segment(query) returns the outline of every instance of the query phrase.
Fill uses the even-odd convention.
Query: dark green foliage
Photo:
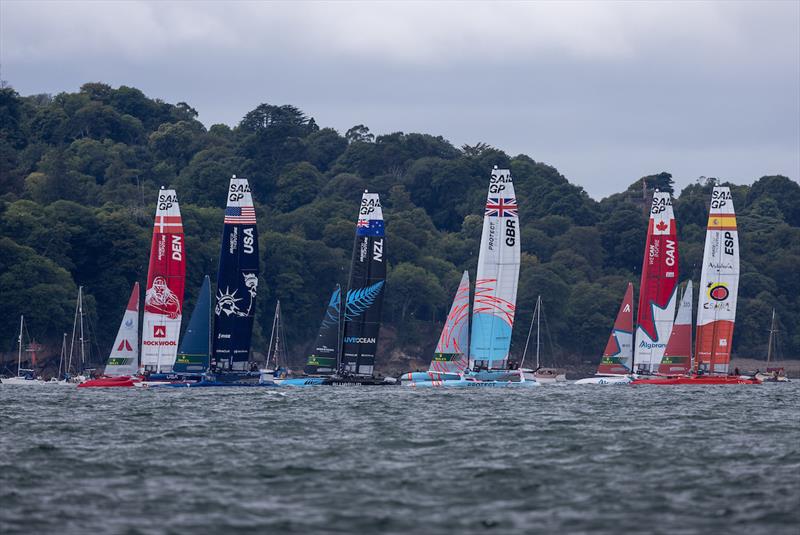
[[[376,137],[362,124],[341,133],[322,127],[296,107],[260,104],[235,127],[217,124],[205,129],[191,105],[150,99],[137,89],[89,82],[76,93],[22,97],[9,87],[0,88],[0,294],[4,298],[0,350],[12,349],[19,313],[27,315],[29,328],[40,341],[58,346],[62,332],[71,330],[76,285],[85,286],[87,308],[102,352],[109,349],[133,282],[146,278],[155,197],[160,185],[176,187],[184,219],[188,263],[185,308],[190,311],[204,275],[216,276],[226,186],[232,173],[251,179],[261,231],[262,277],[254,342],[256,351],[264,351],[276,299],[280,299],[294,358],[300,361],[313,338],[334,284],[346,281],[359,199],[364,188],[381,193],[387,226],[389,271],[385,303],[385,324],[398,334],[384,339],[398,348],[432,348],[463,270],[470,270],[473,285],[489,171],[494,165],[511,168],[519,198],[523,255],[512,353],[521,354],[537,295],[542,295],[549,333],[564,357],[596,359],[601,353],[628,280],[638,285],[646,230],[646,209],[653,189],[673,190],[672,176],[667,171],[634,181],[627,190],[597,202],[553,168],[524,155],[511,157],[485,143],[457,148],[441,137],[401,132]],[[740,229],[742,272],[734,353],[762,358],[772,307],[778,310],[783,356],[800,356],[800,185],[784,176],[767,176],[748,186],[732,186]],[[712,179],[702,179],[681,191],[674,204],[679,230],[682,279],[699,279]]]

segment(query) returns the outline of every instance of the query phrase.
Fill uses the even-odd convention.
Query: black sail
[[[379,333],[383,297],[386,274],[386,258],[384,225],[381,206],[378,194],[365,192],[362,196],[357,227],[346,300],[343,308],[344,318],[342,343],[341,364],[344,371],[363,376],[372,376]]]
[[[313,352],[308,358],[304,371],[307,375],[328,375],[334,373],[337,369],[337,361],[340,338],[340,314],[341,290],[338,284],[332,294],[324,314],[316,340]]]
[[[230,182],[224,223],[214,311],[214,323],[212,361],[212,368],[244,370],[249,357],[256,301],[259,267],[258,237],[255,213],[248,181],[234,177]]]

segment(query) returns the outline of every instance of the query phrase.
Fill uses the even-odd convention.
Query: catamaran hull
[[[528,380],[522,381],[496,381],[492,380],[486,381],[462,379],[462,380],[425,381],[407,383],[407,386],[418,388],[530,388],[540,386],[538,382]]]
[[[450,372],[441,372],[430,371],[426,372],[411,372],[403,374],[400,378],[404,385],[407,382],[426,382],[433,381],[454,380],[458,380],[461,378],[461,374]]]
[[[683,377],[672,377],[634,380],[632,384],[637,385],[724,385],[747,384],[762,384],[759,380],[751,377],[731,376],[685,376]]]
[[[625,385],[632,384],[633,380],[629,377],[620,376],[622,377],[594,377],[582,379],[574,382],[577,385]]]
[[[79,384],[78,388],[94,388],[123,387],[133,387],[135,383],[141,381],[137,378],[129,376],[117,376],[115,377],[105,377],[96,379],[92,379]]]
[[[353,387],[364,386],[396,386],[401,383],[391,378],[353,377],[340,377],[333,376],[327,377],[290,378],[276,381],[280,386],[295,387],[318,386]]]
[[[179,382],[156,384],[148,387],[153,388],[238,388],[247,387],[252,388],[256,387],[261,388],[272,388],[280,386],[278,384],[267,382],[262,383],[246,382],[231,382],[209,381],[202,381],[198,382]]]

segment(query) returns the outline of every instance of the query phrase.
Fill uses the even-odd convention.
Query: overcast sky
[[[175,2],[48,2],[0,0],[0,77],[24,95],[76,90],[87,80],[139,87],[150,97],[193,105],[205,124],[235,124],[259,103],[294,104],[323,125],[343,132],[355,124],[365,124],[376,134],[398,131],[440,134],[458,146],[484,141],[513,155],[521,153],[551,165],[596,198],[621,190],[642,175],[668,170],[681,188],[704,174],[746,184],[765,174],[781,174],[800,179],[800,2],[549,2],[545,3]]]

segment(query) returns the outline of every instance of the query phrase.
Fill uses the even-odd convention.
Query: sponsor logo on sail
[[[729,291],[725,283],[712,283],[714,282],[708,284],[708,288],[707,292],[707,296],[715,301],[723,301],[727,299],[729,295]]]
[[[372,344],[376,343],[376,338],[368,337],[361,337],[349,336],[344,338],[344,343],[357,344]]]
[[[154,325],[153,328],[153,337],[156,338],[162,338],[166,337],[166,326],[162,325]]]
[[[127,339],[123,339],[120,343],[117,348],[116,351],[133,351],[131,344],[129,343]]]

